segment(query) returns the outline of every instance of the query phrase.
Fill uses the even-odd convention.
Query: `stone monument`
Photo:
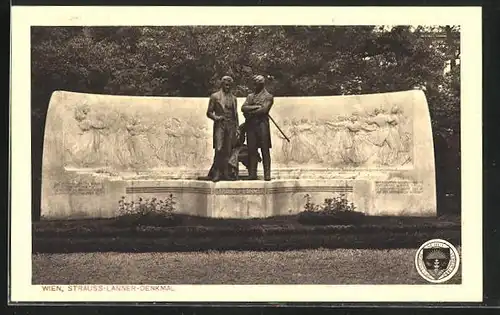
[[[257,180],[221,181],[199,180],[205,177],[213,162],[212,123],[206,116],[208,98],[140,97],[87,94],[62,91],[54,92],[50,101],[45,128],[42,175],[42,195],[41,210],[42,218],[96,218],[117,216],[118,202],[122,196],[131,199],[169,196],[173,194],[178,212],[199,216],[245,218],[293,214],[303,210],[305,194],[309,194],[314,202],[320,203],[334,194],[343,194],[361,211],[369,215],[436,215],[436,191],[433,140],[429,111],[424,92],[417,90],[349,96],[301,97],[275,97],[271,115],[291,141],[285,140],[282,134],[271,125],[272,148],[271,153],[272,162],[271,181],[264,181],[260,168]],[[243,175],[248,174],[241,162],[239,172]],[[238,108],[239,121],[244,121],[243,114]],[[245,99],[238,99],[238,104],[243,104]]]

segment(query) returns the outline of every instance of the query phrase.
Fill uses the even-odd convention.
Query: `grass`
[[[414,266],[415,249],[376,250],[372,249],[315,249],[313,250],[298,250],[282,252],[239,252],[233,251],[219,252],[163,253],[118,253],[114,252],[100,253],[41,254],[33,254],[33,284],[247,284],[424,284],[428,283],[419,276]],[[457,274],[449,283],[461,283],[460,269]]]

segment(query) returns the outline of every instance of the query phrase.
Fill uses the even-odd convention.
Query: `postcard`
[[[29,7],[13,6],[12,11],[11,133],[10,296],[11,303],[56,302],[475,302],[482,301],[482,50],[481,7]]]

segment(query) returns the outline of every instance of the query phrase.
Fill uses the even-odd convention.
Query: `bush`
[[[170,194],[167,198],[163,199],[151,198],[152,199],[147,198],[143,199],[141,196],[137,201],[132,200],[128,202],[124,196],[119,200],[118,215],[116,222],[119,225],[128,225],[126,226],[134,225],[138,226],[142,225],[147,226],[171,226],[180,225],[181,217],[175,215],[175,205],[176,203],[172,194]]]
[[[309,194],[305,195],[306,202],[303,211],[298,214],[298,220],[301,224],[320,225],[346,225],[360,223],[365,217],[364,213],[356,211],[354,203],[348,201],[344,194],[330,198],[325,198],[323,204],[319,205],[312,202]]]

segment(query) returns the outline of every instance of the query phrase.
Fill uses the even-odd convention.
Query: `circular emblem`
[[[437,239],[426,241],[417,251],[415,261],[415,265],[418,272],[424,279],[432,283],[443,283],[451,279],[455,275],[458,270],[460,260],[458,251],[454,246],[445,240]]]

